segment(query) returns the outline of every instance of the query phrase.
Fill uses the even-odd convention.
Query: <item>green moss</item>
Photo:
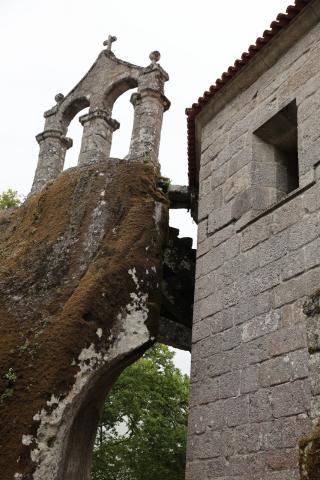
[[[305,315],[310,317],[320,314],[320,289],[318,289],[305,300],[303,307],[303,311]]]
[[[7,381],[9,385],[11,385],[15,383],[17,378],[16,373],[12,370],[14,369],[10,368],[9,369],[4,375],[4,377]]]
[[[13,387],[17,379],[17,375],[16,374],[12,368],[9,368],[7,372],[4,374],[4,378],[7,384],[7,386],[3,393],[0,396],[0,405],[3,405],[8,398],[11,398],[14,392],[14,388]]]
[[[301,439],[299,443],[300,451],[300,471],[302,480],[319,480],[320,476],[320,429],[318,426],[312,433],[308,435]]]
[[[13,396],[14,390],[13,388],[6,388],[6,389],[0,396],[0,406],[2,406],[5,402],[5,401]]]
[[[171,180],[170,179],[166,177],[160,176],[157,180],[157,187],[161,189],[164,193],[167,193],[171,184]]]

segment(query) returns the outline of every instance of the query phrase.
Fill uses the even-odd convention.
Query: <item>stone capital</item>
[[[150,66],[145,68],[142,72],[139,77],[138,86],[138,92],[139,92],[145,89],[152,89],[159,92],[164,93],[164,84],[169,78],[168,74],[157,64],[151,64]]]
[[[68,137],[65,137],[62,131],[57,129],[49,129],[51,130],[46,130],[36,135],[36,139],[39,144],[45,140],[49,138],[54,138],[60,140],[61,144],[67,149],[71,148],[73,144],[73,143],[72,139]]]
[[[152,98],[157,99],[162,106],[163,107],[163,111],[167,111],[170,107],[171,103],[168,99],[161,91],[155,90],[156,89],[146,87],[146,88],[141,89],[139,93],[137,93],[137,97],[136,99],[132,99],[132,97],[136,94],[133,94],[130,100],[133,105],[135,106],[143,101],[144,98]]]
[[[79,118],[80,123],[84,126],[87,122],[97,119],[103,119],[107,124],[110,130],[114,131],[120,128],[120,123],[116,120],[111,118],[110,114],[104,110],[102,109],[95,109]]]
[[[169,80],[169,76],[167,72],[158,64],[157,63],[153,63],[143,69],[142,73],[143,75],[150,74],[155,74],[159,76],[163,82],[165,82]]]

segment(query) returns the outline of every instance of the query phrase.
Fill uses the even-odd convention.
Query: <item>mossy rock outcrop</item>
[[[317,427],[312,433],[305,437],[299,442],[300,452],[300,476],[301,480],[320,480],[320,427]]]
[[[0,469],[2,480],[23,479],[87,479],[89,475],[91,449],[100,409],[108,390],[123,368],[141,355],[155,340],[160,310],[162,256],[168,228],[168,201],[157,185],[157,173],[152,165],[141,162],[114,161],[67,170],[54,182],[48,185],[38,194],[29,198],[19,209],[2,215],[0,221]]]

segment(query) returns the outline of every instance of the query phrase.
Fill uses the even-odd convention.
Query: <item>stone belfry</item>
[[[111,116],[114,103],[120,95],[129,89],[137,88],[137,92],[132,94],[131,101],[134,107],[134,120],[129,152],[126,159],[131,160],[144,157],[157,165],[163,113],[171,104],[164,94],[164,84],[170,77],[159,64],[160,55],[159,51],[153,51],[149,57],[151,62],[146,68],[137,66],[117,58],[112,51],[112,44],[117,38],[110,35],[104,43],[105,49],[101,52],[96,61],[85,76],[80,81],[66,96],[60,93],[55,96],[56,105],[44,113],[45,121],[44,131],[38,134],[36,138],[40,147],[38,163],[31,191],[32,194],[40,191],[45,184],[56,179],[63,170],[66,151],[72,146],[72,140],[66,136],[69,124],[78,112],[89,107],[89,113],[80,117],[79,121],[83,126],[83,133],[80,153],[78,162],[79,166],[109,159],[113,133],[121,125]]]

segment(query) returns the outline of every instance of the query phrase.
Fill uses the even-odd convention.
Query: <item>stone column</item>
[[[131,102],[134,106],[135,111],[133,128],[128,159],[139,158],[144,157],[148,158],[156,164],[158,161],[158,157],[163,114],[170,106],[170,102],[164,95],[164,82],[169,79],[168,75],[156,61],[160,58],[159,52],[151,52],[150,57],[153,62],[151,65],[144,69],[140,76],[138,86],[138,91],[132,95]]]
[[[32,194],[39,192],[47,182],[54,180],[59,176],[63,169],[66,151],[73,145],[72,139],[66,137],[60,129],[48,129],[37,135],[36,139],[39,144],[40,148],[37,167],[31,191]]]
[[[80,117],[79,120],[84,127],[83,132],[81,147],[78,164],[80,165],[97,162],[108,159],[110,157],[110,153],[112,141],[112,136],[114,131],[119,128],[120,124],[116,120],[112,119],[110,115],[107,111],[100,109],[96,109]]]

